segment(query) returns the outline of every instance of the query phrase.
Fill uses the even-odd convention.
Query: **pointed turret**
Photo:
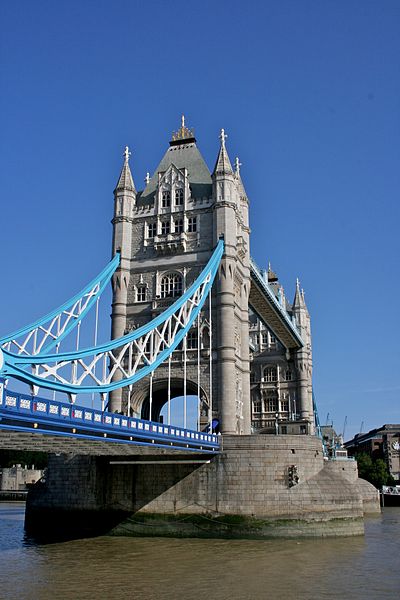
[[[125,148],[124,155],[125,159],[116,188],[116,191],[126,190],[136,192],[134,183],[129,164],[129,158],[131,154],[127,145]]]
[[[307,315],[308,315],[308,311],[305,300],[305,296],[304,289],[300,289],[300,282],[298,278],[296,280],[296,289],[293,304],[293,309],[300,310],[304,310]]]
[[[221,143],[219,152],[216,163],[214,168],[213,175],[233,175],[233,171],[227,150],[226,149],[225,141],[227,137],[224,129],[221,129],[220,137]]]
[[[134,209],[137,195],[129,165],[130,152],[127,145],[124,152],[124,162],[117,185],[114,191],[114,216],[112,221],[113,227],[113,254],[120,252],[120,264],[113,277],[112,329],[111,335],[114,340],[126,334],[127,320],[127,314],[126,310],[130,277],[130,267],[132,240],[132,226]],[[120,413],[122,405],[122,392],[120,388],[111,392],[109,403],[109,409]],[[113,382],[120,378],[122,374],[116,373]]]
[[[304,344],[302,348],[297,351],[295,357],[295,362],[298,374],[299,388],[299,406],[301,418],[309,422],[309,433],[313,433],[313,413],[312,390],[312,359],[310,318],[305,301],[304,292],[300,287],[300,282],[297,277],[296,284],[296,289],[293,304],[293,315]]]
[[[293,304],[293,308],[294,308],[298,309],[303,308],[303,299],[300,290],[300,282],[298,278],[296,280],[296,289]]]

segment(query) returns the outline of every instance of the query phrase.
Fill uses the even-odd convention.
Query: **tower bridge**
[[[312,387],[311,319],[298,281],[293,302],[289,302],[275,271],[260,269],[250,255],[249,202],[241,176],[239,158],[232,169],[223,129],[214,169],[210,171],[200,153],[193,131],[183,121],[153,175],[146,176],[144,190],[137,190],[130,166],[130,151],[126,146],[122,168],[114,193],[112,262],[76,296],[38,321],[0,339],[0,448],[38,439],[37,445],[51,453],[48,482],[29,496],[29,519],[36,524],[51,505],[56,520],[68,510],[89,511],[97,525],[105,510],[124,519],[131,514],[167,514],[242,515],[250,529],[252,517],[263,518],[266,524],[262,536],[272,532],[267,520],[312,518],[319,533],[325,535],[327,521],[354,520],[353,530],[337,524],[336,534],[347,532],[359,533],[364,500],[373,506],[376,499],[371,490],[360,492],[354,463],[338,468],[324,464],[321,441],[316,437]],[[100,296],[110,281],[112,286],[111,342],[97,343]],[[156,472],[125,461],[104,465],[99,456],[117,453],[135,455],[161,453],[164,458]],[[81,348],[81,330],[90,311],[95,313],[93,346]],[[167,466],[166,455],[182,453],[195,457],[188,468]],[[14,391],[10,385],[14,378],[30,385],[30,395]],[[195,397],[194,429],[189,427],[190,398]],[[183,398],[181,415],[170,408],[175,397]],[[71,480],[78,486],[71,497]],[[43,398],[41,389],[52,396]]]

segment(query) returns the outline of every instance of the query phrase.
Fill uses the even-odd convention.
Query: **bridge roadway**
[[[108,456],[128,461],[131,457],[136,462],[142,458],[147,461],[161,460],[164,462],[174,460],[180,462],[191,462],[195,463],[208,462],[213,455],[189,451],[185,448],[163,448],[152,445],[147,446],[98,440],[90,440],[77,437],[61,437],[54,435],[13,431],[0,429],[0,450],[11,450],[38,451],[53,454],[67,454],[93,456]]]
[[[10,449],[29,449],[60,453],[69,453],[68,447],[75,454],[82,450],[84,454],[130,454],[146,454],[145,448],[154,449],[158,448],[170,451],[176,450],[191,453],[215,454],[219,450],[220,436],[206,432],[196,431],[157,422],[153,422],[90,408],[22,394],[1,387],[0,392],[0,433],[6,443],[10,444]],[[107,445],[120,447],[107,450]],[[129,447],[134,450],[121,450],[125,447]],[[84,452],[85,447],[92,448]],[[23,440],[20,445],[19,439]]]

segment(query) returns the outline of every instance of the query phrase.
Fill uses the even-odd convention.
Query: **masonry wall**
[[[354,535],[363,534],[363,495],[354,470],[346,473],[324,461],[320,441],[312,436],[224,436],[222,453],[206,464],[110,464],[110,457],[51,457],[46,483],[36,487],[28,498],[27,515],[28,528],[39,530],[50,523],[54,531],[60,523],[74,523],[77,535],[112,532],[119,535],[153,535],[239,537]],[[291,487],[290,471],[295,466],[299,482]],[[160,458],[168,461],[168,455]]]

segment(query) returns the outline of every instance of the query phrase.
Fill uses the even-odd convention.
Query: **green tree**
[[[379,489],[384,485],[390,485],[394,484],[394,478],[391,476],[384,460],[380,458],[376,459],[371,458],[367,453],[360,453],[356,455],[358,466],[359,477],[363,478],[371,483]]]

